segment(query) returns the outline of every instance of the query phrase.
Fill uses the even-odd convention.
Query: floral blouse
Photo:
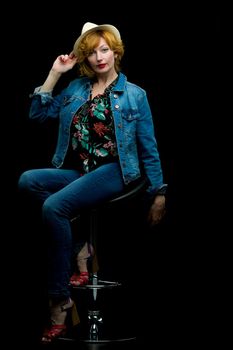
[[[117,157],[117,151],[114,128],[114,124],[111,110],[109,94],[111,89],[116,82],[116,80],[105,89],[104,93],[96,96],[85,103],[76,113],[72,121],[71,130],[71,139],[66,163],[69,167],[76,168],[85,173],[89,172],[101,165],[110,162],[115,161]]]

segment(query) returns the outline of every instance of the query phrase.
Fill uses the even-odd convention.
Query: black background
[[[6,106],[2,136],[4,188],[7,193],[4,203],[4,217],[7,229],[6,241],[7,263],[3,274],[7,287],[5,291],[10,304],[6,318],[6,325],[13,323],[13,330],[19,343],[31,338],[40,323],[37,307],[41,305],[41,287],[37,287],[37,273],[41,284],[40,260],[39,248],[41,243],[35,228],[30,237],[18,215],[17,182],[20,175],[26,169],[48,165],[54,150],[55,134],[53,130],[36,127],[28,123],[29,94],[45,80],[52,63],[59,54],[69,53],[85,22],[89,21],[99,24],[109,23],[119,28],[125,47],[125,54],[122,63],[122,70],[131,81],[143,87],[147,92],[154,118],[157,139],[164,172],[164,180],[169,184],[168,203],[168,213],[165,221],[155,230],[143,232],[143,242],[137,255],[130,281],[140,292],[134,300],[134,306],[139,308],[138,334],[147,337],[156,324],[158,342],[162,339],[178,344],[189,334],[203,332],[197,325],[192,326],[201,302],[206,301],[201,289],[205,282],[200,272],[205,268],[203,264],[203,251],[207,246],[208,237],[202,233],[208,223],[203,223],[203,202],[198,200],[199,191],[209,178],[205,170],[210,160],[210,150],[203,147],[203,143],[209,145],[214,114],[219,107],[214,93],[220,77],[216,67],[218,52],[215,43],[220,39],[221,15],[216,8],[174,4],[161,5],[158,1],[152,6],[144,2],[139,5],[132,3],[126,11],[125,4],[117,2],[111,4],[111,10],[107,2],[100,3],[55,4],[49,9],[47,3],[37,2],[25,11],[19,5],[6,13],[7,27],[3,28],[3,33],[7,32],[2,71],[7,77],[4,87]],[[59,83],[61,89],[76,72],[72,72]],[[137,227],[133,226],[131,236],[127,238],[127,249]],[[120,272],[124,275],[124,261],[119,263]],[[131,268],[130,254],[123,254]],[[155,324],[148,320],[151,316],[156,318]],[[207,316],[204,306],[202,321]],[[119,239],[124,239],[123,230],[119,235]],[[113,254],[117,260],[117,253],[112,246]],[[153,281],[155,288],[150,287]]]

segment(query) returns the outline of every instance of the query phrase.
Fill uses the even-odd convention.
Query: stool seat
[[[107,205],[116,204],[120,202],[122,203],[124,202],[132,199],[139,196],[140,194],[144,193],[148,186],[148,180],[146,177],[142,177],[138,179],[134,181],[133,180],[133,184],[128,185],[128,187],[124,193],[109,200],[106,204]]]

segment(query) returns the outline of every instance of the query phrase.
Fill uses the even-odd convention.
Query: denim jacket
[[[114,120],[116,139],[120,164],[124,182],[127,184],[141,176],[142,168],[149,181],[148,192],[153,195],[160,189],[164,187],[162,170],[154,132],[154,126],[150,108],[145,91],[141,88],[129,82],[124,74],[119,73],[119,77],[117,82],[110,93],[111,108]],[[57,144],[55,152],[52,159],[52,164],[58,168],[62,166],[69,145],[70,133],[70,129],[73,117],[78,109],[89,99],[91,87],[91,80],[85,76],[74,80],[59,94],[53,97],[51,92],[40,92],[40,88],[35,89],[35,91],[32,95],[32,101],[29,114],[30,119],[36,119],[40,122],[44,122],[48,118],[59,118],[59,127]]]

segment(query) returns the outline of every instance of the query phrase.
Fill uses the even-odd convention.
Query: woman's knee
[[[42,216],[45,221],[51,221],[63,218],[69,219],[70,213],[70,212],[67,208],[67,207],[63,201],[61,201],[57,198],[56,194],[49,196],[44,202],[42,206]]]
[[[32,184],[32,180],[31,171],[29,170],[21,174],[21,175],[18,181],[18,188],[20,192],[25,192],[30,191]]]
[[[42,216],[44,220],[49,220],[50,222],[51,218],[53,221],[57,216],[61,215],[61,209],[58,201],[55,200],[52,195],[45,200],[42,206]]]

